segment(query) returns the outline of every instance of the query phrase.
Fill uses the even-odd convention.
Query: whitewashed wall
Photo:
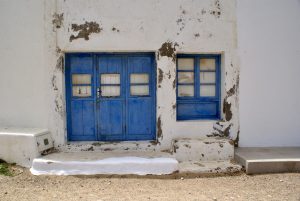
[[[65,52],[137,52],[152,51],[157,53],[157,75],[162,71],[163,78],[157,91],[157,121],[161,120],[162,135],[159,139],[162,148],[168,147],[173,138],[201,138],[216,132],[213,128],[214,121],[193,121],[177,122],[175,109],[176,95],[173,87],[176,65],[170,57],[162,56],[159,50],[164,44],[169,43],[173,48],[176,43],[176,53],[203,53],[222,54],[222,99],[231,104],[232,119],[219,123],[229,129],[228,133],[232,139],[236,138],[239,128],[238,97],[239,64],[237,60],[236,9],[236,1],[212,0],[195,1],[191,0],[151,0],[147,1],[125,0],[74,0],[70,1],[58,0],[31,0],[25,1],[9,0],[0,0],[1,25],[0,34],[0,87],[1,91],[0,118],[0,125],[7,126],[41,127],[50,129],[56,146],[66,144],[66,126],[64,76],[62,59]],[[88,40],[81,38],[70,41],[71,36],[79,33],[72,30],[72,24],[78,25],[94,21],[103,29],[98,33],[91,33]]]
[[[44,54],[44,2],[37,0],[18,1],[4,0],[0,0],[0,89],[0,125],[5,126],[36,127],[48,127],[48,104],[47,95],[48,91],[46,90],[47,82],[47,76],[45,71]]]
[[[237,0],[237,7],[238,37],[239,54],[241,66],[240,87],[240,122],[241,127],[240,138],[240,146],[300,146],[300,49],[300,0]]]

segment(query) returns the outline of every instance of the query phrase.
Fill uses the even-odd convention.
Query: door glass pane
[[[149,95],[149,86],[147,85],[134,85],[136,86],[131,86],[130,89],[130,94],[134,96],[144,96]]]
[[[74,97],[90,97],[91,95],[91,86],[73,86],[72,89],[72,93]]]
[[[120,74],[101,74],[101,84],[120,84]]]
[[[200,70],[215,70],[216,68],[215,63],[215,59],[200,59]]]
[[[216,79],[215,72],[200,72],[200,83],[215,83]]]
[[[132,84],[137,83],[142,83],[140,84],[145,83],[145,84],[149,83],[149,75],[147,74],[131,74],[130,77],[130,81]]]
[[[89,74],[72,74],[72,83],[73,85],[80,84],[91,84],[91,75]]]
[[[217,94],[216,93],[215,85],[201,85],[200,88],[200,96],[206,96],[213,97]]]
[[[101,96],[106,97],[111,97],[120,96],[120,86],[101,86]]]
[[[192,58],[178,58],[178,70],[193,70],[194,68],[194,59]]]
[[[190,97],[194,96],[194,86],[192,85],[178,85],[178,96],[181,97]]]
[[[192,72],[178,72],[178,83],[194,83],[194,73]]]

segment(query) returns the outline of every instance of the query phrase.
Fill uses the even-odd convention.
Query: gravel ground
[[[35,176],[31,175],[28,169],[17,169],[18,175],[10,177],[0,175],[0,200],[69,200],[74,200],[105,201],[110,200],[115,201],[122,200],[136,200],[140,201],[145,200],[171,200],[169,201],[182,200],[192,201],[201,200],[277,200],[300,201],[300,173],[274,174],[270,174],[250,176],[243,173],[232,175],[174,175],[162,177],[154,176],[139,177],[137,176]]]

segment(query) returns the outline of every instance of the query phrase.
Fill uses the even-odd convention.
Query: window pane
[[[120,86],[101,86],[101,96],[105,97],[109,97],[120,96]]]
[[[72,83],[73,85],[80,84],[91,84],[91,75],[89,74],[73,74],[72,77]]]
[[[149,95],[149,86],[147,85],[139,85],[137,86],[131,86],[130,89],[130,94],[134,96],[142,96]]]
[[[120,84],[120,74],[101,74],[101,84]]]
[[[178,70],[193,70],[194,68],[194,59],[192,58],[178,58]]]
[[[194,83],[194,73],[192,72],[178,72],[178,83]]]
[[[215,63],[215,59],[200,59],[200,70],[215,70],[216,68]]]
[[[74,97],[90,97],[91,95],[91,86],[73,86],[72,89],[72,93]]]
[[[194,86],[192,85],[178,85],[178,96],[181,97],[190,97],[194,96]]]
[[[200,83],[215,83],[216,79],[215,72],[200,72]]]
[[[214,97],[216,94],[215,85],[201,85],[200,88],[200,96],[205,96]]]
[[[149,83],[149,75],[147,74],[131,74],[130,77],[130,82],[133,83],[145,83],[145,84]]]

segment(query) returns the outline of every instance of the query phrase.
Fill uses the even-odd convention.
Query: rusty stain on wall
[[[63,23],[64,18],[64,14],[63,13],[59,14],[60,13],[55,13],[54,12],[53,17],[52,23],[56,29],[62,28],[61,27]]]
[[[95,33],[99,33],[103,30],[97,22],[87,22],[87,21],[83,24],[78,25],[73,23],[71,27],[74,32],[78,32],[79,33],[75,36],[76,35],[71,35],[70,38],[70,42],[71,42],[76,39],[80,38],[84,38],[85,40],[89,40],[89,38],[90,34]]]
[[[173,59],[172,60],[174,63],[176,60],[176,46],[180,46],[177,43],[169,42],[170,41],[163,43],[160,49],[159,50],[159,56],[166,56]]]

